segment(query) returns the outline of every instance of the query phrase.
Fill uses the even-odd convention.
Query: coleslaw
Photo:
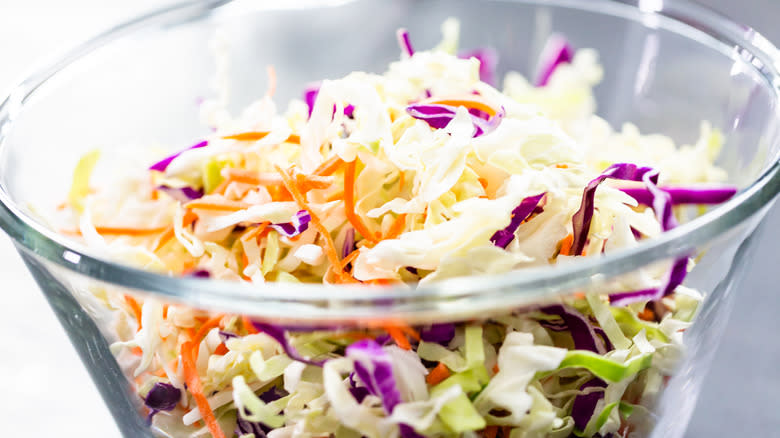
[[[401,56],[383,75],[358,72],[310,86],[282,112],[272,100],[276,78],[270,68],[268,93],[234,117],[226,110],[227,92],[201,104],[203,119],[215,132],[188,148],[137,166],[117,165],[96,150],[80,158],[60,223],[101,257],[168,274],[261,284],[268,282],[413,286],[461,276],[501,273],[533,266],[564,263],[632,247],[676,227],[681,206],[717,204],[737,193],[714,163],[724,138],[706,122],[702,123],[699,141],[679,148],[667,136],[642,134],[630,123],[617,131],[596,115],[593,89],[604,76],[593,49],[574,50],[561,35],[551,38],[542,54],[537,76],[531,81],[511,71],[500,90],[495,85],[497,54],[491,48],[458,52],[458,21],[451,19],[442,24],[443,42],[431,51],[415,51],[407,31],[398,31]],[[653,428],[652,408],[683,352],[683,333],[692,321],[703,295],[683,285],[694,259],[685,257],[648,267],[605,283],[602,287],[484,320],[412,325],[396,320],[378,321],[370,327],[289,327],[238,315],[222,314],[101,290],[93,293],[113,317],[113,352],[133,382],[152,429],[160,436],[266,437],[371,437],[466,436],[495,437],[642,436]],[[224,55],[217,49],[219,80],[226,78]]]

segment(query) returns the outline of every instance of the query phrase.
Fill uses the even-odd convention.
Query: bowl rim
[[[39,223],[14,202],[0,181],[0,225],[11,237],[18,250],[33,254],[59,267],[137,294],[157,295],[163,299],[195,306],[277,319],[293,319],[297,321],[344,321],[388,315],[424,318],[445,312],[452,316],[476,311],[520,306],[561,291],[592,283],[601,276],[608,278],[656,261],[673,258],[709,241],[715,236],[747,220],[770,205],[780,190],[780,159],[775,155],[757,179],[731,199],[699,217],[655,238],[642,241],[635,247],[561,266],[532,267],[501,274],[457,278],[415,287],[385,286],[372,288],[369,297],[364,286],[333,286],[314,284],[270,283],[262,286],[235,282],[168,276],[104,260],[89,254],[74,242]],[[751,28],[736,23],[706,7],[688,0],[592,0],[588,2],[573,0],[509,0],[516,3],[535,4],[616,14],[628,19],[630,14],[640,14],[634,20],[663,17],[695,36],[713,38],[725,47],[729,46],[744,60],[750,62],[772,92],[776,102],[780,101],[780,50]],[[38,88],[70,64],[119,38],[154,25],[181,22],[182,17],[201,17],[232,0],[211,0],[175,4],[135,18],[102,33],[37,69],[14,87],[0,105],[0,151],[4,146],[15,117]],[[330,3],[341,4],[345,1],[321,2],[324,8]]]

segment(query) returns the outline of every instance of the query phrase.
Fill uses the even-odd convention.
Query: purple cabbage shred
[[[547,85],[551,77],[558,66],[565,63],[569,63],[573,60],[574,54],[574,50],[565,38],[559,35],[552,35],[547,41],[540,56],[538,72],[536,78],[536,86],[540,87]]]
[[[167,157],[160,161],[150,166],[148,170],[153,170],[157,171],[164,172],[172,161],[185,151],[204,147],[208,145],[208,141],[203,141],[192,146]]]
[[[297,351],[289,342],[287,338],[285,329],[277,325],[255,321],[253,319],[252,325],[258,330],[266,334],[276,340],[282,347],[285,352],[291,359],[308,364],[321,367],[325,360],[316,361],[302,357]]]
[[[511,243],[515,236],[516,231],[522,223],[525,220],[534,212],[538,205],[547,193],[545,192],[535,196],[524,198],[521,202],[512,212],[510,224],[505,228],[494,233],[490,240],[498,247],[505,248]]]
[[[157,381],[151,389],[144,400],[145,405],[151,410],[147,418],[147,422],[151,422],[152,417],[157,413],[161,411],[169,411],[173,410],[181,399],[181,390],[168,383],[158,382]]]
[[[269,226],[281,234],[287,237],[293,237],[298,235],[307,230],[312,217],[307,210],[300,210],[292,217],[291,222],[274,224]]]

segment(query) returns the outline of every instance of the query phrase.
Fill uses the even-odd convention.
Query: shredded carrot
[[[496,374],[499,372],[499,366],[496,362],[492,368],[493,373]]]
[[[401,324],[397,326],[402,330],[402,332],[419,342],[421,338],[419,334],[416,330],[409,326],[405,324]]]
[[[488,185],[488,181],[486,178],[480,177],[479,176],[478,181],[485,191],[487,189]]]
[[[268,228],[269,222],[262,222],[257,227],[251,228],[243,233],[240,237],[240,241],[246,242],[254,238],[261,236],[263,232]]]
[[[300,136],[297,134],[292,134],[285,140],[287,143],[300,144]]]
[[[653,311],[648,308],[644,308],[641,312],[638,313],[638,317],[643,320],[648,321],[655,321],[655,315]]]
[[[368,228],[357,214],[355,210],[355,204],[354,200],[355,194],[355,183],[356,159],[346,164],[344,175],[344,205],[346,216],[349,221],[352,225],[363,237],[371,242],[375,243],[378,241],[373,233]]]
[[[175,230],[174,225],[170,225],[160,236],[155,243],[152,250],[154,252],[158,251],[162,247],[175,236]],[[185,227],[189,226],[193,222],[197,219],[197,215],[192,212],[192,211],[187,210],[183,217],[182,224]]]
[[[163,307],[163,319],[167,319],[167,317],[169,306],[168,304],[164,304]]]
[[[451,373],[448,368],[443,362],[439,362],[437,366],[432,369],[426,377],[426,381],[430,386],[436,385],[444,380],[449,377]]]
[[[407,350],[411,350],[411,345],[403,332],[400,327],[394,326],[386,326],[385,329],[387,332],[400,348]]]
[[[271,97],[275,94],[277,83],[277,77],[275,69],[272,64],[267,66],[268,84],[268,89],[266,92],[266,96]]]
[[[561,163],[555,165],[556,168],[564,169],[567,169],[568,167],[568,165],[566,164],[559,164]]]
[[[195,362],[194,349],[196,345],[191,342],[184,342],[181,347],[181,357],[185,380],[187,384],[187,388],[192,395],[196,403],[201,415],[213,437],[214,438],[225,438],[225,435],[216,419],[215,415],[208,402],[207,398],[203,392],[202,383],[198,374]]]
[[[261,140],[271,133],[267,131],[246,131],[248,132],[243,132],[229,135],[221,137],[224,139],[242,141],[257,141]],[[300,136],[296,134],[292,134],[284,141],[289,143],[300,144]]]
[[[94,226],[97,232],[102,235],[120,235],[143,236],[153,234],[157,234],[165,231],[167,227],[145,228],[123,227]]]
[[[194,350],[196,357],[199,349],[199,346],[202,340],[208,333],[212,329],[219,326],[221,321],[225,315],[219,314],[215,316],[210,318],[206,321],[202,325],[195,334],[191,341],[195,343]]]
[[[282,179],[277,174],[267,173],[260,173],[253,171],[230,168],[225,171],[224,175],[227,179],[235,182],[253,185],[261,185],[265,186],[272,185],[278,185],[282,183]]]
[[[214,354],[217,355],[223,356],[224,355],[229,351],[224,342],[218,345],[218,347],[214,350]]]
[[[310,222],[319,232],[325,242],[325,253],[331,264],[334,269],[338,269],[336,273],[337,278],[343,281],[350,281],[345,278],[352,277],[345,273],[341,266],[338,252],[333,241],[329,231],[325,227],[318,216],[308,205],[303,195],[296,185],[294,180],[289,173],[278,166],[275,167],[282,177],[285,186],[298,204],[301,209],[309,212],[311,218]]]
[[[68,202],[62,202],[56,206],[56,210],[59,211],[65,210],[69,206]]]
[[[241,318],[244,329],[250,334],[254,334],[258,333],[258,331],[252,323],[249,317],[247,316],[242,316]]]
[[[248,267],[249,263],[248,257],[247,256],[245,252],[242,252],[242,267],[244,268]],[[244,280],[251,281],[251,277],[249,277],[243,273],[243,269],[240,270],[240,275]]]
[[[318,167],[313,173],[314,175],[323,176],[329,176],[336,172],[344,163],[338,155],[334,155],[323,162]]]
[[[142,326],[142,310],[141,306],[132,296],[128,295],[124,295],[125,301],[131,309],[137,321],[138,325],[138,330],[141,330]]]
[[[296,174],[296,181],[302,192],[305,193],[311,190],[325,189],[331,186],[333,182],[333,178],[316,175],[310,175]]]
[[[341,261],[341,265],[343,269],[345,269],[347,265],[353,261],[359,255],[360,251],[361,250],[358,249],[354,250],[349,254]]]
[[[384,237],[384,239],[393,239],[397,237],[402,233],[406,223],[406,219],[407,215],[405,213],[399,215],[395,220]]]
[[[561,243],[561,248],[559,252],[560,255],[562,255],[566,256],[571,255],[570,253],[573,242],[573,234],[568,234],[565,238],[561,240],[560,245]]]
[[[492,426],[487,426],[482,432],[481,436],[484,438],[496,438],[498,431],[499,427],[494,425]]]
[[[578,299],[585,299],[586,297],[585,293],[581,292],[575,292],[574,294],[573,292],[573,297],[577,298]]]
[[[498,112],[491,104],[479,96],[475,95],[465,95],[446,98],[436,98],[428,99],[421,103],[457,106],[462,106],[471,109],[475,109],[483,111],[487,113],[491,116],[493,116]]]
[[[405,173],[402,169],[400,172],[399,170],[399,181],[398,183],[399,187],[399,191],[402,191],[405,185]]]
[[[226,178],[221,181],[209,194],[224,195],[227,190],[229,186],[233,181],[229,179]]]
[[[140,347],[136,346],[137,347],[134,347],[130,350],[132,354],[136,355],[137,356],[141,356],[143,355],[143,351]]]
[[[239,211],[250,207],[250,205],[242,202],[232,201],[225,199],[218,199],[203,200],[203,198],[191,201],[184,205],[185,208],[190,209],[199,209],[219,211]]]

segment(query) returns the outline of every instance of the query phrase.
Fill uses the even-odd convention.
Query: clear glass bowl
[[[707,294],[694,323],[685,333],[687,352],[654,409],[657,420],[652,437],[682,437],[753,244],[751,237],[780,191],[778,104],[778,51],[757,33],[687,1],[550,0],[546,1],[361,0],[357,1],[291,1],[287,2],[207,1],[174,6],[126,23],[90,41],[38,71],[14,88],[0,107],[0,225],[9,234],[68,333],[125,437],[150,436],[143,408],[130,380],[108,349],[116,339],[108,316],[91,294],[98,289],[197,308],[297,324],[364,324],[379,316],[419,323],[482,319],[592,288],[653,263],[695,253],[700,258],[684,284]],[[494,46],[501,55],[500,74],[512,69],[530,74],[542,44],[552,32],[564,33],[576,47],[595,47],[600,53],[606,76],[596,91],[600,114],[614,126],[631,121],[644,132],[663,132],[681,143],[695,140],[700,120],[708,120],[725,135],[726,145],[718,162],[742,190],[736,197],[672,231],[635,248],[562,266],[529,269],[504,275],[453,280],[415,289],[381,289],[368,296],[353,289],[283,284],[258,287],[205,280],[166,277],[101,260],[49,227],[33,212],[59,203],[65,196],[75,162],[85,152],[97,146],[107,149],[133,144],[185,145],[207,131],[198,123],[196,99],[211,94],[209,83],[214,74],[213,60],[206,46],[217,28],[231,43],[232,110],[238,110],[264,92],[265,80],[257,80],[268,64],[274,64],[280,78],[277,103],[297,96],[305,83],[358,70],[379,72],[399,54],[393,34],[398,27],[408,27],[420,47],[432,47],[439,38],[438,24],[450,15],[462,20],[462,46]]]

